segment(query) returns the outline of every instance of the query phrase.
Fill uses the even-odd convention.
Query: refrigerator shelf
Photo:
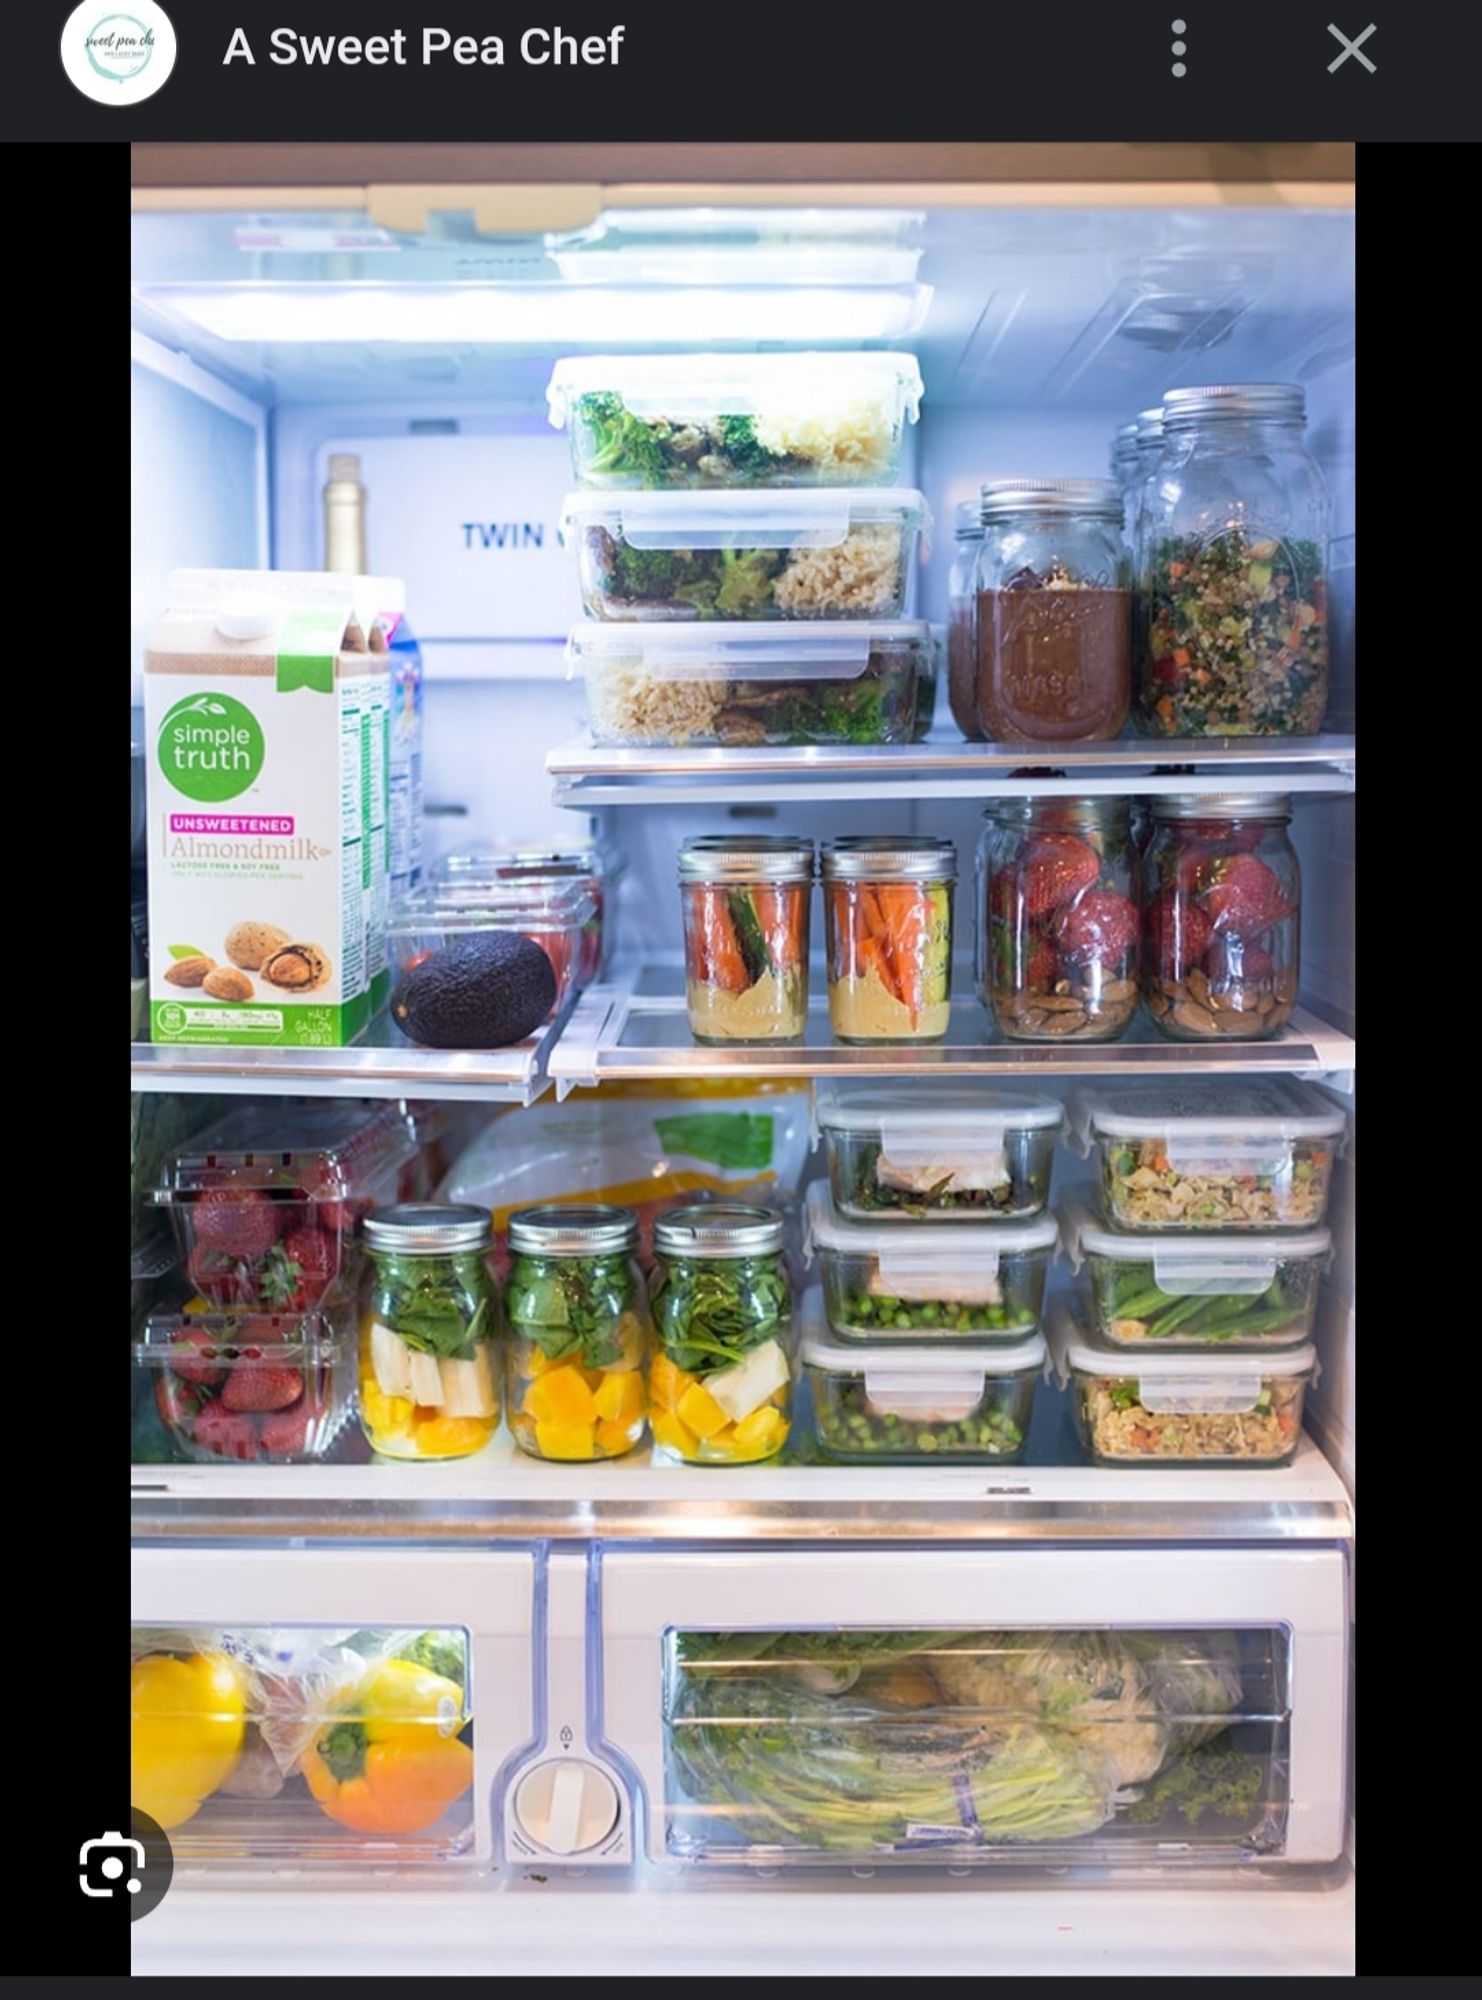
[[[553,748],[546,759],[555,803],[578,809],[627,804],[777,803],[781,794],[791,803],[1107,794],[1114,795],[1229,791],[1234,786],[1311,794],[1354,791],[1355,738],[1344,734],[1237,741],[1124,739],[1040,749],[969,742],[939,733],[923,743],[897,746],[834,745],[727,748],[616,748],[595,745],[582,736]]]

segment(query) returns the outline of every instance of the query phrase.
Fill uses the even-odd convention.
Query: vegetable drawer
[[[491,1799],[499,1772],[533,1737],[535,1570],[531,1551],[217,1549],[206,1555],[177,1548],[134,1552],[131,1645],[131,1804],[163,1826],[173,1848],[177,1882],[285,1873],[486,1864],[492,1854]]]
[[[1178,1868],[1333,1862],[1341,1852],[1344,1819],[1347,1566],[1341,1550],[1225,1550],[1216,1569],[1200,1551],[1068,1549],[1051,1551],[604,1554],[601,1566],[601,1711],[609,1754],[637,1772],[651,1858],[681,1864],[1014,1867]]]

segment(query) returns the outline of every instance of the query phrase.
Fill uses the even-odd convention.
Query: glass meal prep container
[[[546,392],[550,422],[569,431],[575,480],[588,488],[742,488],[887,485],[899,475],[906,423],[917,420],[923,381],[914,355],[863,350],[855,353],[677,354],[654,356],[587,356],[558,360]]]
[[[387,942],[394,984],[460,939],[498,932],[515,933],[538,945],[551,963],[557,994],[547,1019],[555,1016],[573,985],[579,985],[593,954],[586,938],[597,907],[589,884],[578,877],[553,876],[477,883],[470,880],[426,884],[392,908],[387,923]],[[410,1040],[398,1022],[394,995],[389,1017],[400,1039]]]
[[[923,1223],[909,1230],[851,1221],[839,1215],[825,1183],[817,1182],[808,1191],[808,1249],[820,1266],[823,1303],[830,1335],[842,1343],[920,1346],[924,1344],[981,1345],[1020,1343],[1039,1329],[1048,1269],[1058,1241],[1057,1223],[1049,1214],[1026,1222],[969,1225]]]
[[[952,957],[952,900],[957,868],[955,845],[949,840],[920,836],[854,836],[825,843],[820,856],[825,916],[827,982],[830,1025],[837,1041],[852,1044],[941,1041],[949,1028]]]
[[[1127,1349],[1261,1351],[1299,1346],[1312,1338],[1320,1281],[1331,1260],[1332,1238],[1326,1227],[1297,1234],[1172,1236],[1153,1243],[1101,1227],[1086,1210],[1077,1210],[1064,1219],[1070,1260],[1088,1271],[1096,1337],[1109,1346]]]
[[[576,550],[583,606],[589,616],[604,620],[661,620],[898,619],[905,614],[918,541],[930,520],[924,497],[911,489],[861,488],[820,491],[573,494],[566,499],[561,518],[562,540]]]
[[[706,745],[900,744],[912,741],[930,680],[932,645],[929,626],[919,620],[886,619],[871,621],[823,621],[806,624],[634,622],[578,625],[566,644],[569,669],[584,680],[586,721],[594,743],[639,747]]]
[[[557,1203],[517,1209],[508,1220],[510,1267],[506,1282],[506,1393],[510,1425],[517,1445],[533,1457],[563,1461],[606,1459],[622,1455],[644,1440],[648,1406],[645,1377],[652,1337],[647,1300],[637,1263],[638,1221],[633,1211],[610,1204]]]
[[[825,1146],[833,1200],[840,1215],[868,1222],[956,1221],[960,1223],[1038,1217],[1049,1197],[1055,1143],[1065,1118],[1062,1106],[1052,1098],[998,1089],[990,1084],[958,1078],[922,1078],[907,1085],[867,1090],[820,1086],[815,1101],[816,1125]]]
[[[1256,1078],[1106,1088],[1078,1098],[1075,1131],[1084,1151],[1097,1153],[1104,1218],[1113,1228],[1136,1231],[1208,1231],[1317,1228],[1326,1220],[1334,1159],[1347,1129],[1343,1112],[1295,1080]]]
[[[678,858],[684,930],[686,995],[690,1034],[701,1044],[790,1043],[802,1040],[807,1021],[809,927],[814,866],[812,842],[787,836],[721,836],[696,836],[683,842]]]
[[[344,1307],[337,1313],[314,1311],[288,1314],[184,1312],[152,1315],[134,1350],[136,1363],[148,1377],[158,1416],[182,1457],[204,1463],[233,1461],[291,1463],[323,1459],[338,1440],[350,1412],[351,1313]]]
[[[863,1350],[828,1338],[816,1300],[805,1306],[805,1330],[800,1357],[808,1373],[818,1445],[824,1457],[842,1462],[916,1464],[1013,1462],[1022,1454],[1028,1434],[1036,1385],[1044,1371],[1047,1344],[1038,1333],[1002,1349],[979,1350],[931,1345]]]
[[[497,1427],[500,1411],[496,1349],[497,1296],[490,1268],[492,1229],[488,1210],[460,1204],[402,1203],[377,1210],[366,1218],[363,1229],[374,1273],[362,1319],[359,1352],[359,1407],[362,1426],[373,1451],[392,1459],[435,1460],[463,1458],[485,1447]]]
[[[397,1199],[402,1176],[414,1164],[419,1148],[412,1123],[393,1103],[370,1108],[350,1103],[308,1105],[270,1101],[242,1104],[172,1154],[153,1199],[169,1210],[190,1285],[215,1309],[302,1312],[317,1306],[338,1282],[352,1286],[362,1268],[356,1226],[370,1207]]]
[[[980,498],[959,502],[953,512],[954,547],[947,583],[948,628],[947,645],[947,673],[948,701],[952,718],[961,734],[970,740],[982,740],[984,733],[979,719],[977,697],[978,667],[977,634],[977,561],[983,537]]]
[[[1193,1467],[1212,1463],[1278,1467],[1291,1461],[1300,1440],[1305,1393],[1317,1370],[1316,1348],[1309,1344],[1276,1352],[1249,1355],[1207,1349],[1197,1353],[1162,1352],[1139,1363],[1086,1337],[1084,1324],[1068,1311],[1056,1326],[1053,1345],[1059,1380],[1070,1387],[1076,1431],[1089,1461],[1099,1465],[1158,1464]]]
[[[568,849],[549,849],[527,844],[498,845],[448,854],[437,863],[433,874],[434,882],[453,890],[505,883],[540,883],[554,879],[578,884],[591,899],[592,914],[583,927],[574,982],[582,987],[606,973],[612,959],[617,891],[626,870],[625,858],[611,842]]]

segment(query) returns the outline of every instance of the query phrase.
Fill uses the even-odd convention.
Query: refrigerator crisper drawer
[[[172,1841],[177,1882],[266,1867],[281,1873],[486,1864],[492,1857],[491,1800],[501,1771],[534,1736],[535,1560],[530,1550],[365,1549],[138,1549],[133,1556],[132,1661],[132,1804],[160,1822]]]
[[[1216,1567],[1202,1551],[801,1552],[790,1554],[605,1552],[601,1570],[601,1740],[638,1776],[651,1858],[682,1864],[1027,1866],[1172,1867],[1331,1862],[1341,1855],[1344,1819],[1347,1568],[1342,1550],[1224,1550]]]

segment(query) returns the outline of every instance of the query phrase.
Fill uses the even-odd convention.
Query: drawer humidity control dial
[[[606,1774],[594,1765],[574,1759],[559,1759],[539,1765],[520,1782],[514,1800],[514,1818],[531,1841],[552,1854],[574,1854],[590,1850],[611,1833],[619,1818],[620,1803],[616,1787]]]

